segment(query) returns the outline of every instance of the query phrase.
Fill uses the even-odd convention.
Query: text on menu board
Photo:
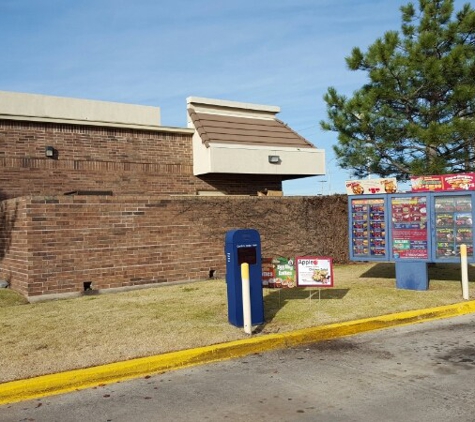
[[[386,238],[385,215],[385,199],[364,199],[357,199],[351,200],[352,218],[352,252],[355,257],[363,257],[368,256],[385,258],[386,254]]]
[[[399,197],[391,199],[391,205],[392,219],[391,223],[392,235],[392,257],[402,259],[428,259],[428,254],[427,204],[427,198],[424,196],[411,196],[407,197]]]

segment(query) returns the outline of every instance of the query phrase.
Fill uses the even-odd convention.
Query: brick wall
[[[61,195],[67,192],[82,190],[111,191],[116,195],[142,195],[195,194],[199,191],[219,190],[229,194],[256,194],[258,190],[266,189],[281,190],[280,177],[228,175],[216,175],[200,178],[193,176],[192,134],[188,132],[153,131],[53,123],[0,120],[0,200],[28,195]],[[56,159],[45,158],[45,146],[53,146],[58,152]]]
[[[28,291],[28,285],[30,273],[30,269],[32,269],[32,263],[29,257],[29,248],[27,239],[28,231],[29,217],[27,216],[26,205],[27,200],[23,197],[1,202],[0,207],[0,264],[0,276],[3,281],[13,281],[12,288],[26,294]]]
[[[238,175],[212,174],[200,176],[200,180],[206,184],[208,190],[217,190],[225,193],[229,195],[256,195],[256,192],[269,190],[282,191],[282,180],[281,176],[271,175],[246,175],[248,174]]]
[[[44,197],[24,197],[2,201],[2,255],[0,261],[0,276],[11,283],[11,287],[28,296],[33,296],[84,291],[84,283],[91,282],[94,290],[136,285],[208,278],[210,270],[216,270],[220,278],[225,276],[224,247],[224,235],[227,230],[242,227],[258,229],[261,235],[263,256],[282,256],[313,255],[332,256],[336,262],[346,262],[348,246],[346,196],[337,195],[326,197],[303,198],[287,197],[280,198],[266,197],[160,197],[123,195],[110,197],[70,196]]]

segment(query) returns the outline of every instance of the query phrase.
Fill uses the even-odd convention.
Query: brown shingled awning
[[[251,145],[302,148],[315,148],[312,144],[298,134],[278,119],[267,119],[203,113],[198,113],[189,108],[189,114],[204,144],[213,143],[247,144]]]

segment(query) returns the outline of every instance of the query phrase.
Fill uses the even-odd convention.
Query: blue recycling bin
[[[228,321],[233,325],[240,327],[244,326],[241,269],[241,263],[249,263],[250,294],[251,298],[251,321],[252,325],[258,325],[264,323],[264,311],[262,281],[261,247],[260,236],[257,230],[251,229],[235,229],[227,232],[225,238],[226,272],[227,293],[228,305]]]

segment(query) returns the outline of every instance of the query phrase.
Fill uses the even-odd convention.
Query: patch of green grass
[[[198,290],[198,287],[183,287],[182,290],[184,292],[192,292]]]
[[[8,289],[0,289],[0,308],[3,308],[16,306],[23,305],[28,303],[28,301],[25,297],[18,293],[12,290]]]

